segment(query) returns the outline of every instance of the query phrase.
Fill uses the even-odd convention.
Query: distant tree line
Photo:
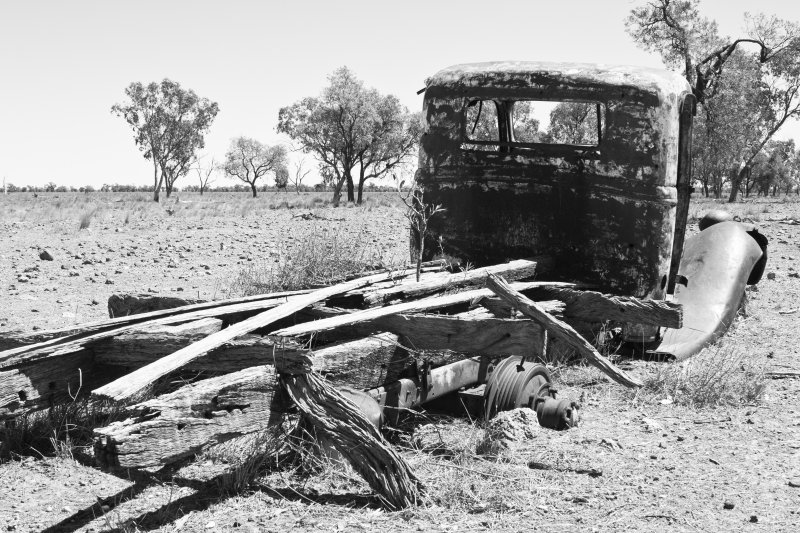
[[[213,190],[249,190],[254,198],[265,188],[266,177],[272,176],[276,190],[286,190],[291,184],[295,191],[310,190],[301,182],[310,172],[302,162],[290,170],[288,162],[289,147],[281,145],[271,146],[245,136],[233,138],[222,162],[203,162],[198,152],[205,146],[204,137],[219,111],[217,103],[199,96],[168,78],[159,83],[131,83],[125,90],[127,100],[112,107],[112,112],[125,120],[134,132],[134,141],[144,157],[153,163],[153,186],[135,189],[152,192],[156,202],[163,187],[168,198],[176,189],[176,182],[191,173],[197,176],[196,184],[183,186],[184,190],[197,191],[201,194]],[[299,150],[314,157],[323,183],[314,190],[330,188],[337,206],[345,187],[348,201],[361,203],[369,181],[407,170],[418,141],[421,115],[410,113],[394,95],[384,95],[372,88],[367,88],[347,67],[335,71],[329,78],[330,85],[317,97],[308,97],[280,110],[277,129],[299,144]],[[238,179],[243,184],[229,187],[210,187],[219,173],[229,178]]]
[[[153,193],[154,189],[153,185],[111,184],[105,184],[97,188],[91,185],[77,187],[71,186],[57,185],[51,182],[43,186],[28,185],[18,186],[11,183],[6,183],[6,192],[11,193],[89,193],[101,192],[122,193],[130,192]],[[205,188],[203,192],[210,193],[230,192],[241,193],[252,193],[251,187],[244,184],[231,184],[229,185],[217,185],[213,187]],[[333,188],[323,183],[319,183],[312,185],[301,184],[291,189],[299,193],[309,193],[332,192]],[[397,185],[385,185],[367,184],[364,188],[364,192],[397,192]],[[275,185],[260,184],[257,192],[288,192],[288,187],[282,187]],[[171,193],[180,192],[189,192],[196,193],[200,192],[200,185],[189,184],[181,187],[174,187]]]

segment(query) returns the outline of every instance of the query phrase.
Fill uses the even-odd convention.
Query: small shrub
[[[676,404],[694,407],[709,407],[723,405],[740,405],[758,402],[765,392],[767,380],[763,368],[759,361],[754,361],[739,349],[722,344],[707,348],[685,362],[678,364],[664,364],[659,366],[656,372],[645,380],[643,388],[638,394],[650,394],[658,398],[670,398]]]
[[[91,222],[97,211],[96,209],[91,209],[93,210],[84,211],[80,218],[80,227],[79,225],[80,230],[86,229],[90,226]]]

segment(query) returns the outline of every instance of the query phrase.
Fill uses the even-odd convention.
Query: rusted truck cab
[[[690,143],[694,101],[689,85],[681,76],[664,70],[619,66],[525,62],[495,62],[458,65],[440,71],[427,80],[424,95],[425,130],[422,136],[416,179],[426,204],[439,204],[447,210],[431,218],[426,236],[426,259],[441,252],[478,266],[516,258],[541,258],[543,269],[540,278],[577,280],[603,291],[640,297],[663,298],[675,283],[688,211]],[[551,113],[551,131],[538,134],[530,111],[544,102],[561,102],[560,111]],[[570,113],[595,117],[570,134]]]

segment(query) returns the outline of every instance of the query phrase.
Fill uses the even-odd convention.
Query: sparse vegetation
[[[317,226],[311,231],[299,236],[287,249],[283,250],[275,263],[267,265],[263,263],[243,268],[229,286],[229,294],[245,296],[280,291],[302,289],[332,284],[368,271],[391,266],[384,263],[384,259],[374,244],[366,241],[366,235],[363,231],[353,236],[340,230],[331,230],[322,226]]]
[[[79,229],[83,230],[89,228],[92,220],[96,213],[96,210],[90,210],[85,212],[81,215],[80,220]]]
[[[638,398],[648,397],[652,400],[669,402],[694,408],[747,405],[759,402],[766,390],[767,382],[763,361],[755,359],[741,348],[725,342],[704,349],[701,353],[682,363],[659,364],[655,371],[645,380],[643,389],[635,393]]]

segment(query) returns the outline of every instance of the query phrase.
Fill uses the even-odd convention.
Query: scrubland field
[[[428,488],[425,502],[397,514],[383,511],[359,476],[340,466],[267,468],[239,491],[227,473],[242,455],[236,446],[209,451],[192,464],[166,476],[110,475],[92,467],[89,443],[55,438],[48,449],[14,449],[0,465],[0,531],[763,531],[800,531],[800,216],[800,202],[794,197],[754,200],[730,205],[697,198],[691,211],[690,232],[697,232],[696,218],[708,209],[722,208],[757,224],[770,241],[769,260],[763,281],[747,291],[746,310],[726,337],[684,366],[638,361],[620,363],[647,382],[645,388],[634,392],[613,384],[591,367],[561,365],[552,369],[561,396],[581,400],[583,419],[580,427],[560,433],[543,429],[500,462],[476,455],[475,446],[483,432],[482,422],[423,412],[389,435]],[[331,208],[327,195],[275,193],[252,199],[243,193],[181,194],[156,205],[145,193],[54,194],[0,196],[0,334],[54,328],[107,317],[106,300],[113,293],[149,292],[209,299],[332,279],[341,271],[400,264],[408,259],[408,232],[401,202],[389,192],[369,195],[364,206]],[[39,258],[46,250],[53,260]]]

